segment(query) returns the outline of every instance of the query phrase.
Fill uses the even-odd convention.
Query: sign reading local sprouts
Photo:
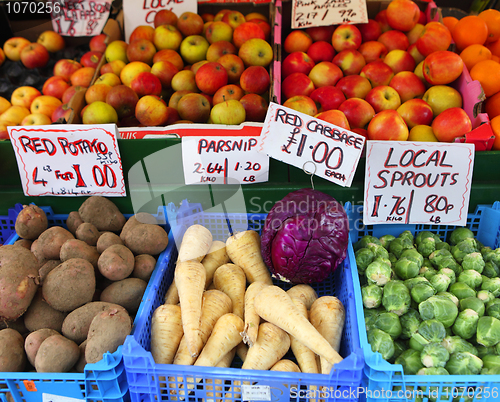
[[[382,141],[368,141],[366,155],[365,190],[363,218],[363,224],[400,223],[409,224],[466,225],[468,211],[474,160],[474,144]]]

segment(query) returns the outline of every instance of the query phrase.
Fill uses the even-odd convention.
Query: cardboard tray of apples
[[[440,11],[433,2],[404,0],[384,1],[367,1],[368,23],[327,26],[291,30],[291,2],[277,0],[277,10],[283,22],[280,68],[281,78],[280,103],[308,114],[317,116],[336,125],[358,133],[371,140],[474,142],[476,151],[491,149],[494,137],[487,114],[481,112],[484,94],[478,81],[473,81],[458,54],[452,52],[453,45],[443,33],[444,28]]]

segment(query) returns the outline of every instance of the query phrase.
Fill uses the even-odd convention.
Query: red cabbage
[[[314,283],[323,281],[346,257],[348,241],[348,220],[347,215],[342,205],[331,196],[316,190],[307,188],[292,192],[276,203],[267,216],[261,236],[261,250],[263,259],[273,275],[279,279],[295,283]]]

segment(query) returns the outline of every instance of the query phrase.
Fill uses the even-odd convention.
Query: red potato
[[[43,341],[38,349],[35,359],[35,368],[37,372],[56,372],[54,373],[68,372],[71,370],[78,360],[80,355],[80,351],[78,345],[72,341],[59,334],[56,334],[48,337]]]
[[[131,275],[133,277],[141,279],[148,282],[156,266],[156,259],[152,256],[148,254],[142,254],[135,256],[134,267],[133,271]]]
[[[15,240],[14,245],[24,247],[29,250],[31,250],[31,247],[33,242],[32,240],[24,239],[20,239],[16,241]]]
[[[39,288],[29,307],[23,316],[25,325],[28,330],[32,332],[42,329],[51,329],[60,333],[62,329],[62,324],[66,316],[66,313],[57,310],[51,307],[43,298],[42,289]]]
[[[107,231],[116,232],[122,229],[126,221],[126,219],[113,202],[107,198],[99,196],[91,196],[82,203],[78,211],[81,218],[84,222],[92,223],[100,231]]]
[[[125,279],[133,272],[135,260],[132,252],[126,246],[117,244],[109,247],[101,254],[98,260],[98,268],[102,275],[107,278],[114,281]]]
[[[131,228],[127,233],[124,239],[124,244],[135,254],[143,254],[158,255],[168,246],[168,234],[161,226],[148,224],[138,224]]]
[[[78,226],[75,235],[76,238],[85,242],[90,246],[96,246],[99,236],[100,238],[101,232],[91,223],[85,222]]]
[[[39,272],[39,279],[40,285],[42,285],[44,280],[50,271],[54,269],[56,267],[61,264],[62,260],[47,260],[39,269],[38,274]]]
[[[39,241],[37,238],[36,240],[34,240],[31,246],[31,251],[37,260],[38,262],[39,267],[41,267],[49,260],[44,256],[43,251],[43,246]],[[59,258],[58,256],[57,259]]]
[[[26,337],[24,345],[25,350],[28,360],[33,367],[35,366],[35,358],[39,348],[43,341],[50,336],[55,335],[60,333],[54,329],[43,328],[32,332]]]
[[[85,358],[85,352],[86,348],[87,340],[84,340],[79,346],[80,355],[78,360],[74,367],[74,370],[79,373],[84,373],[85,365],[86,367],[87,362]]]
[[[24,239],[34,240],[44,231],[48,228],[48,220],[44,211],[36,205],[24,205],[23,208],[17,216],[15,224],[15,231],[18,235],[20,237]]]
[[[144,292],[147,286],[147,282],[138,278],[125,278],[125,279],[113,282],[103,290],[100,295],[100,301],[117,304],[123,307],[131,314],[135,314],[137,311],[141,302]]]
[[[158,224],[157,220],[152,214],[144,212],[139,212],[128,219],[121,230],[120,234],[120,238],[124,241],[127,234],[131,229],[137,225],[142,224]]]
[[[116,244],[120,244],[123,245],[123,242],[120,237],[116,234],[112,232],[103,232],[97,241],[96,247],[98,252],[101,253],[106,249],[111,246]]]
[[[24,337],[17,331],[11,328],[8,328],[0,330],[0,372],[18,372],[24,370],[27,360],[24,348]]]
[[[42,254],[45,259],[60,259],[60,250],[65,241],[75,238],[68,230],[58,226],[53,226],[44,231],[38,238],[36,242],[37,242]]]
[[[70,239],[65,242],[61,247],[60,252],[60,260],[63,262],[73,258],[81,258],[86,260],[90,262],[93,267],[97,268],[100,255],[95,247],[91,246],[83,240],[75,239]]]
[[[76,231],[79,226],[79,225],[83,223],[83,221],[81,217],[77,211],[71,211],[68,215],[66,222],[68,229],[73,235],[76,235]]]

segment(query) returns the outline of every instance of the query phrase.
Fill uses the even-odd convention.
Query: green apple
[[[237,125],[243,123],[246,118],[246,113],[245,109],[240,101],[234,99],[219,103],[213,106],[211,110],[210,117],[211,122],[215,124]]]
[[[127,57],[127,49],[128,45],[126,42],[119,40],[115,40],[108,45],[105,52],[105,56],[107,63],[109,63],[115,60],[120,60],[124,62],[124,63],[128,63],[129,61]]]
[[[190,35],[183,39],[180,46],[180,53],[183,59],[189,64],[193,64],[202,60],[206,59],[206,55],[210,44],[203,36],[199,35]]]
[[[270,64],[273,59],[273,50],[270,44],[264,40],[259,38],[253,38],[244,42],[241,46],[239,50],[238,55],[243,61],[246,66],[261,66],[266,67]]]

